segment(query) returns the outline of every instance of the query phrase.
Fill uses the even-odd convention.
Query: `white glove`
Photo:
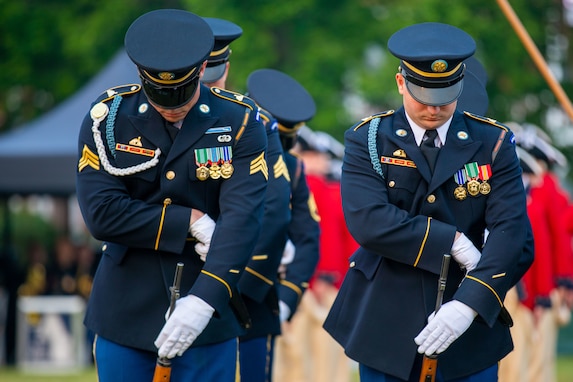
[[[154,342],[155,346],[159,348],[158,353],[159,357],[170,359],[183,354],[205,328],[209,322],[215,310],[202,299],[193,295],[188,295],[178,300],[176,308],[163,327],[160,333]]]
[[[462,234],[455,240],[453,244],[450,252],[451,254],[461,267],[466,269],[466,272],[469,272],[475,269],[481,258],[481,253],[465,235],[464,233],[460,233]]]
[[[194,223],[190,225],[189,231],[192,236],[196,238],[198,242],[195,246],[195,250],[199,255],[202,261],[206,261],[206,257],[209,250],[211,239],[216,225],[214,221],[206,214],[201,217],[202,218],[197,219]]]
[[[441,353],[446,350],[449,346],[467,330],[473,321],[477,314],[474,310],[465,304],[457,300],[452,300],[442,306],[437,313],[433,312],[428,319],[428,323],[425,327],[414,340],[418,346],[418,353],[429,356]]]
[[[289,238],[286,243],[285,248],[284,248],[281,260],[281,265],[286,265],[291,264],[294,258],[296,249],[292,241]]]
[[[286,321],[290,315],[291,311],[290,307],[283,301],[281,300],[279,300],[279,312],[280,322],[282,323]]]

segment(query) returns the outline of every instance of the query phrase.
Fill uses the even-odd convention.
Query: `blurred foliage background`
[[[226,18],[240,25],[244,31],[243,36],[232,44],[232,68],[228,86],[236,91],[244,91],[247,76],[251,71],[264,67],[276,68],[290,74],[304,85],[317,101],[318,113],[309,125],[315,129],[327,131],[341,140],[344,130],[359,118],[374,112],[397,107],[400,103],[393,80],[399,60],[387,53],[386,42],[390,35],[400,28],[413,23],[431,21],[449,23],[465,30],[476,39],[478,46],[476,56],[486,68],[489,78],[487,87],[490,98],[489,116],[498,120],[534,123],[549,131],[566,150],[573,140],[570,121],[560,110],[560,106],[507,20],[494,0],[469,0],[447,3],[436,0],[336,0],[292,0],[285,2],[258,0],[152,0],[96,1],[30,0],[20,1],[0,0],[0,132],[14,128],[40,115],[69,97],[102,68],[123,45],[124,32],[135,18],[150,10],[160,8],[183,8],[203,16]],[[569,0],[513,0],[511,5],[567,92],[572,90],[572,68],[569,63],[571,28],[568,22]]]

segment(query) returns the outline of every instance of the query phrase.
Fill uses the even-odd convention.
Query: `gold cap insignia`
[[[432,71],[437,73],[441,73],[445,72],[448,66],[447,62],[444,60],[443,60],[439,59],[441,60],[436,60],[432,63],[431,67]]]
[[[175,78],[175,74],[170,72],[160,72],[159,74],[158,72],[158,77],[163,80],[172,80]]]

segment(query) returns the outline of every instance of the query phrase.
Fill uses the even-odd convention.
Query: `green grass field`
[[[95,371],[93,368],[88,368],[80,372],[73,374],[44,375],[28,373],[24,373],[19,369],[12,367],[0,367],[0,382],[97,382]],[[573,382],[573,323],[561,329],[559,336],[558,351],[558,357],[556,366],[557,382]],[[358,382],[358,378],[356,374],[353,382]]]
[[[13,368],[0,368],[0,381],[5,382],[20,382],[24,381],[29,382],[95,382],[97,381],[94,368],[87,369],[81,373],[68,375],[45,375],[25,374],[18,370]],[[557,365],[557,382],[569,382],[573,381],[573,355],[563,355],[558,358]],[[357,376],[354,381],[358,381]]]

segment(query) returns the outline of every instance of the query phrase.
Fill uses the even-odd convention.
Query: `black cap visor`
[[[199,81],[199,76],[195,76],[189,81],[184,84],[176,86],[165,86],[159,85],[142,76],[141,75],[143,89],[150,102],[162,108],[169,109],[175,109],[181,107],[189,102],[194,95],[198,87]]]
[[[213,66],[209,66],[209,63],[207,66],[204,71],[203,75],[201,78],[201,82],[206,83],[212,83],[218,80],[223,77],[224,74],[226,69],[226,61],[223,61],[221,64]]]

